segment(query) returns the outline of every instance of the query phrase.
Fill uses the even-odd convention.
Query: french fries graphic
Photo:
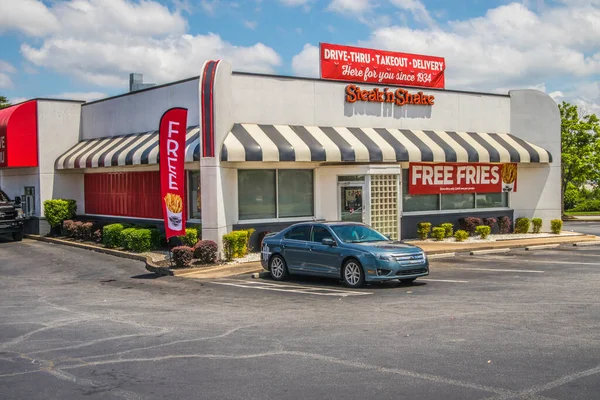
[[[181,213],[183,208],[183,204],[181,196],[177,195],[178,194],[167,193],[167,194],[164,198],[167,208],[169,211],[175,214]]]
[[[502,179],[503,183],[507,184],[511,184],[516,181],[517,173],[517,165],[515,164],[504,164],[502,170]]]

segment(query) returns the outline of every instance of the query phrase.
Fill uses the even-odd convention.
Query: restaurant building
[[[88,218],[162,223],[157,126],[163,113],[174,106],[189,109],[185,156],[188,225],[202,224],[202,237],[220,242],[223,234],[236,229],[252,227],[259,231],[275,231],[296,222],[311,220],[338,220],[363,221],[393,238],[415,238],[417,222],[457,222],[460,217],[538,217],[544,220],[543,230],[549,231],[551,219],[560,218],[560,115],[556,103],[547,94],[534,90],[515,90],[505,94],[482,93],[234,72],[226,61],[208,61],[201,67],[201,76],[88,103],[47,100],[34,100],[0,111],[0,137],[6,137],[4,151],[9,155],[0,166],[0,186],[9,196],[28,195],[29,232],[44,233],[49,229],[43,218],[43,201],[52,198],[75,198],[79,214]],[[515,163],[517,174],[508,189],[495,167]],[[30,153],[29,162],[19,163],[15,154]]]

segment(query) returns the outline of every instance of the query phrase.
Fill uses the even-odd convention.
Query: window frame
[[[314,221],[316,220],[316,177],[315,168],[238,168],[236,173],[237,201],[237,224],[241,225],[250,224],[277,222],[291,223],[295,222]],[[247,219],[240,219],[239,204],[240,197],[239,186],[239,171],[255,171],[257,170],[275,170],[275,217]],[[312,216],[292,217],[279,217],[279,170],[310,170],[312,173],[312,184],[313,188],[312,197]]]
[[[187,189],[186,188],[187,194],[187,204],[188,208],[187,213],[188,217],[188,221],[195,222],[202,222],[202,208],[199,212],[199,217],[192,217],[190,208],[192,204],[197,204],[197,199],[192,199],[192,191],[190,185],[191,175],[196,172],[198,173],[198,177],[201,183],[201,174],[200,170],[187,170],[187,177],[186,181]],[[201,184],[200,186],[199,191],[201,196]]]
[[[284,235],[284,240],[290,240],[298,242],[308,242],[312,241],[310,240],[312,236],[313,226],[309,225],[301,225],[293,227]],[[306,240],[296,239],[288,237],[289,233],[290,235],[293,230],[300,229],[303,228],[307,228],[308,230],[308,239]]]

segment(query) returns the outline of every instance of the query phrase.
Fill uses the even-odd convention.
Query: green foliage
[[[248,249],[247,245],[248,241],[248,231],[244,230],[237,231],[233,231],[223,236],[224,255],[227,260],[230,260],[234,258],[244,257],[247,253]]]
[[[175,263],[175,268],[190,268],[193,256],[193,249],[187,246],[178,246],[172,249],[172,256]]]
[[[463,230],[459,230],[455,232],[454,236],[456,240],[456,241],[461,242],[465,241],[468,238],[469,234],[467,231]]]
[[[127,250],[131,249],[132,236],[133,234],[136,230],[136,228],[130,227],[131,228],[126,228],[121,231],[119,238],[119,246]]]
[[[195,246],[198,241],[198,232],[196,228],[186,228],[185,232],[186,232],[185,236],[181,236],[179,237],[181,241],[184,246],[192,247]]]
[[[578,106],[563,102],[559,106],[561,117],[561,146],[562,156],[561,160],[562,174],[562,180],[561,185],[562,193],[566,194],[570,182],[574,187],[581,187],[584,183],[591,182],[598,182],[600,175],[600,143],[599,139],[600,131],[600,122],[598,118],[595,114],[591,114],[580,116]],[[569,200],[572,200],[573,193],[569,193]],[[567,205],[565,200],[563,200],[565,209]]]
[[[431,230],[431,223],[429,222],[421,222],[417,224],[417,232],[420,239],[423,240],[427,239],[428,235]]]
[[[139,253],[146,252],[151,250],[153,246],[152,239],[152,229],[134,229],[130,236],[128,244],[130,250]]]
[[[491,227],[486,225],[478,225],[475,230],[477,234],[479,234],[481,239],[486,239],[489,235],[491,232]]]
[[[530,222],[529,218],[522,217],[515,219],[515,225],[514,232],[523,234],[528,232],[530,227]]]
[[[551,229],[552,233],[556,234],[560,234],[561,230],[562,230],[563,222],[561,219],[553,219],[555,220],[551,220]]]
[[[104,245],[108,248],[113,248],[117,247],[121,245],[121,233],[124,229],[122,224],[117,223],[115,224],[110,224],[103,227],[102,234],[102,241]]]
[[[531,222],[533,226],[533,233],[540,233],[543,222],[544,221],[540,218],[533,218],[531,221]]]
[[[52,228],[55,228],[61,225],[64,220],[68,220],[72,219],[75,215],[77,209],[75,200],[57,199],[44,201],[44,214],[47,221]]]
[[[453,235],[453,233],[454,227],[452,223],[443,223],[439,225],[440,227],[444,228],[445,232],[445,237],[452,237]]]
[[[446,233],[446,229],[442,227],[435,227],[432,229],[431,236],[434,238],[438,241],[440,241],[444,239]]]
[[[6,108],[11,106],[11,104],[8,98],[0,95],[0,109]]]
[[[252,235],[254,234],[255,230],[254,228],[249,228],[251,229],[244,230],[247,234],[247,240],[246,244],[247,248],[247,251],[249,251],[253,250],[251,245],[250,244],[250,240]]]
[[[596,200],[585,200],[581,201],[577,206],[568,211],[579,212],[587,212],[600,211],[600,199]]]

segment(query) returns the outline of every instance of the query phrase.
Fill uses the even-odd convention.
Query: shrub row
[[[214,241],[206,240],[200,240],[192,247],[184,245],[173,248],[172,253],[173,260],[175,264],[175,268],[189,268],[194,258],[199,260],[201,264],[211,264],[216,262],[218,247]]]
[[[253,228],[248,230],[243,230],[233,231],[223,236],[223,250],[225,259],[230,260],[234,258],[238,258],[243,257],[248,253],[250,247],[249,242],[250,242],[250,238],[255,231]]]
[[[91,222],[86,222],[70,220],[65,220],[62,224],[62,232],[65,236],[76,239],[81,240],[92,240],[93,230],[94,224]]]
[[[112,248],[121,247],[127,250],[131,250],[135,252],[144,252],[149,251],[160,246],[160,234],[157,228],[125,227],[123,224],[117,223],[104,226],[102,233],[102,243],[108,248]]]
[[[65,220],[71,220],[75,217],[77,209],[76,201],[71,199],[53,199],[44,201],[44,213],[46,220],[51,227],[54,228],[60,227]]]
[[[540,233],[543,222],[542,218],[535,218],[531,219],[523,217],[515,219],[515,233],[527,233],[529,230],[531,224],[533,228],[532,233]],[[551,220],[551,232],[555,234],[559,234],[562,230],[562,220],[558,219],[553,219],[555,220]]]
[[[454,227],[452,223],[443,223],[436,227],[431,228],[431,223],[427,222],[420,222],[417,227],[417,231],[420,239],[425,240],[431,231],[431,237],[439,241],[454,236],[457,241],[464,241],[469,235],[469,231],[462,229],[458,230],[455,234],[453,231]],[[472,232],[479,234],[482,239],[485,239],[491,232],[491,224],[489,225],[476,225],[472,228]],[[465,222],[471,230],[470,224],[483,221],[479,218],[467,217]],[[496,219],[492,218],[485,218],[486,222],[490,223],[491,222],[496,223]]]

